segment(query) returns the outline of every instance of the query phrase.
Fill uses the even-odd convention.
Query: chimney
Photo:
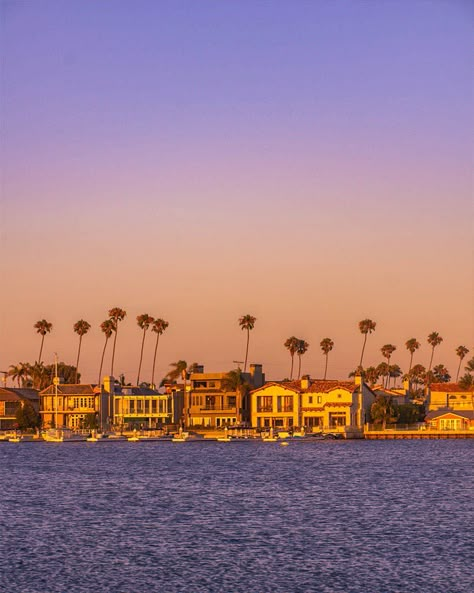
[[[251,363],[250,366],[250,381],[252,385],[256,388],[261,387],[264,383],[265,377],[262,371],[262,364]]]
[[[403,382],[403,388],[406,396],[410,391],[410,383],[409,379],[404,379]]]
[[[357,373],[354,377],[354,382],[356,386],[361,386],[362,382],[362,377],[360,373]]]
[[[103,379],[100,400],[100,425],[102,430],[113,423],[113,397],[115,389],[115,380],[113,376],[105,376]]]
[[[305,390],[309,389],[311,383],[310,376],[308,375],[303,375],[301,379],[301,389]]]

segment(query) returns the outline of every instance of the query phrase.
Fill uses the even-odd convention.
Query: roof
[[[450,393],[448,392],[461,392],[474,393],[474,386],[469,388],[464,388],[458,383],[433,383],[429,386],[431,391]]]
[[[39,391],[35,389],[29,388],[9,388],[9,389],[17,394],[22,398],[30,400],[35,400],[35,401],[39,400]]]
[[[449,408],[445,408],[438,410],[429,412],[425,417],[425,420],[430,420],[434,419],[439,418],[446,415],[453,415],[465,418],[470,420],[474,420],[474,411],[460,411]]]
[[[353,393],[359,387],[353,381],[335,380],[310,380],[310,384],[308,388],[302,388],[301,381],[297,380],[293,381],[267,382],[261,387],[252,391],[253,393],[262,389],[267,388],[273,385],[282,387],[289,390],[299,393],[327,393],[339,388]]]
[[[17,394],[11,390],[7,388],[0,388],[0,401],[20,401],[21,397]]]
[[[165,395],[159,393],[159,392],[150,388],[134,386],[126,386],[120,387],[116,386],[114,393],[116,395],[121,395],[125,396],[130,395]]]
[[[59,384],[57,387],[57,391],[59,395],[76,395],[80,396],[89,395],[96,395],[95,385],[91,384]],[[55,395],[55,386],[51,385],[40,392],[40,395]]]

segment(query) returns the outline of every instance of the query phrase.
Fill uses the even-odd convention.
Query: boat
[[[262,437],[262,440],[265,442],[277,442],[278,440],[278,435],[275,435],[272,427],[270,429],[267,435]]]
[[[15,433],[15,434],[9,437],[8,440],[9,442],[13,443],[17,443],[21,442],[22,438],[22,436]]]
[[[41,436],[45,442],[82,442],[86,441],[86,437],[71,430],[66,428],[62,429],[53,429],[55,428],[44,431]]]
[[[183,431],[181,427],[176,435],[175,434],[171,440],[173,441],[171,442],[184,442],[189,439],[189,433]]]
[[[224,436],[221,437],[217,437],[217,441],[222,442],[229,442],[233,439],[228,435],[228,431],[227,427],[225,427],[224,432]]]

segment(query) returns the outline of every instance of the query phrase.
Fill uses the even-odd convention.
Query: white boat
[[[278,440],[278,436],[274,435],[274,433],[273,428],[270,428],[269,433],[265,436],[261,437],[264,442],[277,442]]]
[[[22,438],[22,436],[20,435],[15,434],[15,435],[9,437],[8,440],[9,442],[13,443],[17,443],[21,442]]]
[[[86,437],[80,434],[76,433],[69,429],[50,429],[42,432],[42,437],[45,442],[82,442],[86,441]]]
[[[187,432],[185,432],[180,428],[178,433],[173,436],[172,441],[173,442],[184,442],[189,439],[189,433]]]

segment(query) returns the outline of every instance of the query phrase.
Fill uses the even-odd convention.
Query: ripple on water
[[[20,591],[24,593],[133,593],[137,592],[248,593],[285,592],[362,593],[466,593],[474,590],[471,566],[472,562],[473,482],[472,441],[343,441],[290,444],[286,449],[272,444],[251,442],[226,445],[195,443],[178,446],[168,443],[127,444],[123,443],[59,445],[39,444],[14,447],[0,444],[1,558],[0,591]]]

